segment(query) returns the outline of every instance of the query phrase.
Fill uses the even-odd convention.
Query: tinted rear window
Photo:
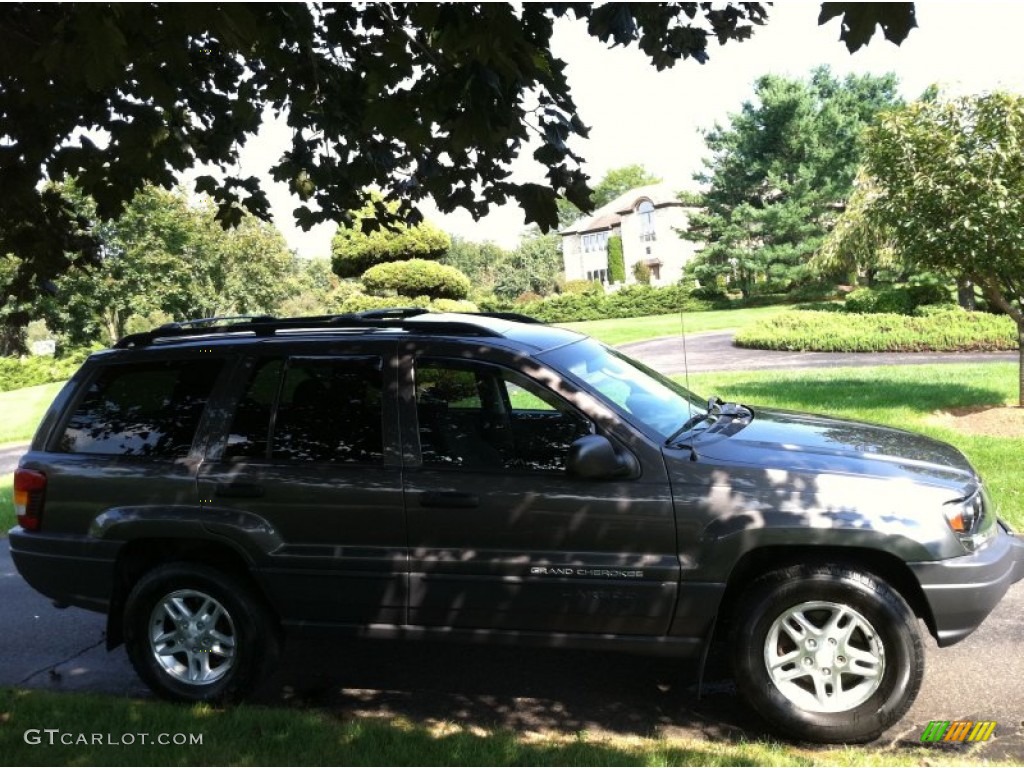
[[[71,418],[58,444],[58,450],[71,453],[172,458],[185,456],[191,447],[197,426],[222,365],[220,360],[174,360],[107,367],[95,378]]]

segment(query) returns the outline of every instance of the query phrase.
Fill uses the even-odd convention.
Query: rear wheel
[[[732,645],[734,673],[740,695],[771,724],[792,737],[818,742],[860,742],[872,740],[902,717],[915,699],[923,676],[924,656],[914,614],[901,596],[877,577],[839,566],[794,566],[762,576],[751,585],[737,609]]]
[[[172,563],[155,568],[144,575],[129,595],[125,605],[124,624],[126,648],[135,670],[156,694],[175,701],[223,701],[242,698],[260,681],[276,657],[278,650],[277,632],[267,610],[245,585],[232,576],[203,565],[188,563]]]

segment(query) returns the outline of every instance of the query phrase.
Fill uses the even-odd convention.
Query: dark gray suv
[[[139,675],[161,696],[184,701],[233,699],[248,693],[271,667],[289,628],[316,627],[375,638],[424,638],[619,650],[699,658],[715,637],[727,643],[740,695],[781,732],[821,742],[871,740],[905,714],[919,688],[924,670],[918,618],[943,647],[971,633],[1024,571],[1024,545],[996,515],[978,475],[956,449],[919,435],[877,426],[704,399],[585,335],[508,316],[435,314],[398,310],[340,316],[183,323],[128,337],[91,357],[55,399],[14,479],[19,524],[9,535],[14,562],[31,585],[58,603],[106,612],[110,648],[123,642]]]

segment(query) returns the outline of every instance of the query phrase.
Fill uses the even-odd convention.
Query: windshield
[[[673,436],[694,416],[703,417],[707,412],[707,403],[684,387],[623,354],[591,339],[587,339],[555,350],[544,355],[602,397],[643,425],[654,431],[664,440]]]

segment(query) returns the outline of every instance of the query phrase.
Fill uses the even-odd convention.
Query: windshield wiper
[[[671,434],[665,441],[665,445],[671,445],[676,439],[696,426],[701,422],[714,416],[709,412],[707,413],[700,413],[691,417],[678,429]]]

